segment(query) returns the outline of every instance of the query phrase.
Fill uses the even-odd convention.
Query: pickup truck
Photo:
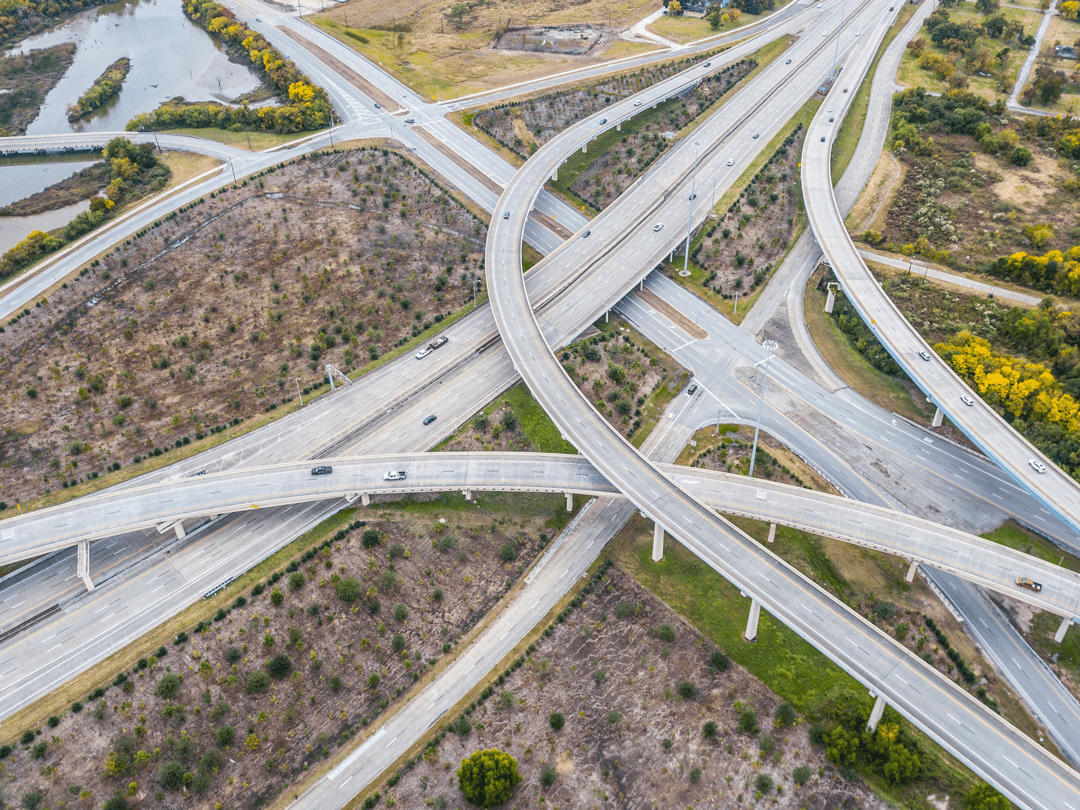
[[[1037,593],[1042,591],[1042,586],[1040,583],[1036,582],[1029,578],[1025,577],[1018,577],[1015,582],[1018,586]]]
[[[406,471],[390,471],[384,474],[384,481],[397,481],[406,480]]]

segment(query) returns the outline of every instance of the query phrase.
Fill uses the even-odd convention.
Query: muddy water
[[[156,109],[161,102],[180,96],[190,101],[229,101],[259,86],[258,78],[246,67],[230,62],[220,44],[184,17],[180,0],[124,0],[83,14],[59,28],[24,41],[14,52],[20,53],[65,42],[76,42],[78,47],[73,65],[47,97],[37,118],[28,126],[27,135],[33,135],[79,131],[121,131],[134,115]],[[131,68],[120,95],[87,117],[70,125],[65,112],[108,66],[125,55],[131,60]]]
[[[89,200],[84,200],[69,206],[37,215],[25,217],[0,217],[0,254],[15,246],[34,230],[48,231],[65,226],[80,213],[89,210],[90,204]]]
[[[74,162],[40,163],[20,165],[0,166],[0,207],[24,199],[57,183],[94,164],[97,161],[79,161]]]

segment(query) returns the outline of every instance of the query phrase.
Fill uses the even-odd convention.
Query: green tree
[[[355,602],[362,593],[362,587],[358,579],[351,577],[341,580],[336,589],[338,597],[343,601],[349,603]]]
[[[853,767],[857,759],[860,741],[857,733],[850,731],[842,726],[838,726],[824,735],[823,741],[826,749],[826,757],[837,765]]]
[[[720,29],[723,23],[720,10],[715,8],[707,17],[711,29],[715,31]]]
[[[495,807],[505,803],[511,797],[514,788],[522,779],[517,770],[517,762],[508,754],[497,749],[488,749],[475,752],[469,757],[463,760],[457,774],[459,786],[468,802],[480,807]]]
[[[985,783],[981,783],[965,794],[963,801],[963,810],[1009,810],[1010,806],[1008,800],[992,787]]]

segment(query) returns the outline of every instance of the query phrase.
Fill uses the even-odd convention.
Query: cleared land
[[[304,159],[207,198],[123,244],[0,335],[0,374],[9,402],[0,443],[0,499],[10,504],[69,487],[132,464],[195,443],[214,440],[223,428],[290,404],[297,389],[321,384],[326,363],[354,372],[432,329],[467,301],[482,256],[486,225],[410,162],[386,150],[363,150]]]
[[[631,43],[609,36],[583,56],[491,49],[496,33],[511,25],[532,27],[573,23],[591,23],[621,32],[653,10],[656,0],[586,0],[571,5],[557,0],[493,0],[483,3],[451,3],[444,0],[410,0],[388,4],[379,0],[353,0],[317,15],[313,20],[344,43],[386,68],[417,91],[433,99],[455,97],[536,78],[655,48],[653,44]]]
[[[413,683],[458,646],[458,642],[497,602],[567,519],[561,497],[515,495],[486,498],[482,509],[454,497],[376,504],[367,522],[356,521],[216,613],[204,606],[199,624],[185,626],[174,642],[127,664],[119,676],[82,698],[81,711],[56,709],[55,718],[16,740],[22,729],[10,728],[7,741],[16,749],[3,762],[7,796],[22,803],[37,790],[45,797],[43,806],[60,806],[62,801],[100,802],[119,791],[141,805],[168,808],[261,807],[304,777],[307,771],[406,697]]]

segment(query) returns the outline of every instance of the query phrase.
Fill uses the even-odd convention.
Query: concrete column
[[[566,503],[566,511],[569,512],[573,511],[573,494],[569,492],[565,493]]]
[[[77,551],[77,575],[81,577],[88,591],[93,591],[95,587],[90,575],[89,556],[89,543],[86,539],[78,542]]]
[[[608,323],[609,321],[609,316],[610,312],[609,311],[605,311],[605,323]]]
[[[761,606],[759,601],[752,598],[751,606],[744,638],[748,641],[755,641],[756,639],[760,615]]]
[[[940,408],[936,408],[934,416],[932,422],[932,427],[939,427],[942,425],[943,419],[944,414]]]
[[[581,150],[582,153],[587,153],[587,141],[586,143],[582,145]]]
[[[370,495],[367,493],[361,493],[360,498],[362,506],[370,506]]]
[[[645,278],[642,278],[639,283],[639,291],[643,291],[644,279]]]
[[[881,718],[886,704],[885,700],[882,695],[877,695],[875,703],[870,717],[867,724],[867,732],[874,733]]]
[[[466,489],[462,491],[464,497],[466,501],[473,501],[471,490]]]
[[[917,571],[919,564],[917,560],[911,560],[909,566],[907,573],[905,577],[906,582],[911,583],[913,580]]]
[[[176,535],[177,540],[182,540],[186,538],[186,532],[183,526],[182,521],[176,521],[172,527]]]
[[[661,523],[654,523],[654,532],[652,556],[652,560],[656,562],[660,561],[663,557],[665,530]]]
[[[558,181],[558,167],[556,167],[551,177],[552,181]]]
[[[825,307],[825,313],[830,314],[833,312],[835,303],[835,289],[834,285],[830,283],[828,286],[827,299]]]
[[[1069,627],[1072,622],[1072,617],[1068,617],[1063,619],[1054,637],[1055,642],[1060,643],[1062,642]]]
[[[774,543],[776,534],[777,525],[774,521],[774,523],[770,523],[770,528],[768,538],[768,543]]]
[[[622,122],[621,121],[617,123],[616,128],[617,131],[621,131],[621,124]]]

